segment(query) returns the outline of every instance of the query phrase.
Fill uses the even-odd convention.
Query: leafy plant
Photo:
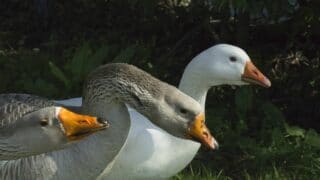
[[[67,90],[68,93],[73,92],[76,94],[81,94],[82,89],[77,88],[80,87],[88,73],[106,61],[109,54],[109,46],[103,46],[99,48],[94,52],[88,43],[83,43],[82,46],[76,49],[75,52],[71,58],[67,60],[66,64],[62,68],[58,66],[51,61],[49,61],[49,65],[51,72],[64,86]]]

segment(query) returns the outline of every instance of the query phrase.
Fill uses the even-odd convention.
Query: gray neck
[[[22,147],[17,146],[13,139],[8,136],[4,133],[1,133],[0,144],[0,160],[4,160],[17,159],[21,156],[23,155],[23,150],[20,148]]]
[[[110,127],[100,133],[102,137],[99,137],[99,141],[103,141],[104,144],[100,144],[99,146],[104,146],[104,148],[108,148],[108,150],[104,150],[103,155],[104,153],[104,157],[106,163],[103,167],[110,170],[112,166],[122,148],[125,145],[129,131],[130,126],[130,117],[127,108],[124,103],[119,102],[100,99],[96,101],[89,103],[84,101],[83,108],[83,112],[92,115],[106,119],[110,123]],[[96,149],[100,149],[99,147]]]
[[[96,71],[89,75],[84,87],[84,93],[83,100],[84,105],[89,104],[95,103],[96,101],[100,101],[104,103],[123,103],[130,105],[130,106],[146,116],[150,113],[146,110],[153,102],[154,104],[154,99],[158,98],[164,90],[161,82],[143,71],[132,66],[124,66],[117,64],[110,64],[110,65],[102,67],[96,70]]]
[[[110,101],[107,99],[97,99],[96,101],[88,102],[89,101],[84,101],[82,108],[82,112],[86,114],[89,114],[95,116],[100,117],[108,121],[109,122],[111,127],[103,131],[109,131],[113,129],[116,129],[113,124],[117,125],[122,123],[124,127],[124,125],[130,126],[129,114],[125,104],[121,102],[114,101]]]

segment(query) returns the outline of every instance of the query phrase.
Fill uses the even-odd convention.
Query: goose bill
[[[258,68],[256,68],[254,64],[250,61],[248,61],[245,66],[244,72],[241,78],[242,78],[243,81],[250,83],[257,84],[259,85],[267,88],[271,86],[271,83],[269,79],[262,74]]]
[[[205,118],[204,113],[199,113],[201,114],[197,115],[194,121],[191,125],[189,129],[188,135],[192,137],[191,138],[200,142],[206,146],[211,149],[218,149],[218,144],[214,137],[213,137],[205,124]]]
[[[93,133],[106,128],[110,126],[109,125],[106,121],[101,121],[96,117],[85,115],[77,114],[68,110],[62,107],[58,115],[58,119],[60,120],[61,126],[64,131],[64,132],[68,139],[73,141],[75,140],[79,140]]]

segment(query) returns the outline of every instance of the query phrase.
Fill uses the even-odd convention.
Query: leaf
[[[269,102],[266,103],[261,106],[261,108],[265,115],[266,120],[269,121],[275,121],[275,120],[280,123],[283,124],[285,122],[285,118],[283,114],[278,107]]]
[[[109,46],[103,46],[93,53],[88,43],[84,43],[81,48],[78,49],[75,53],[71,61],[69,68],[74,76],[80,77],[79,78],[75,80],[81,80],[91,71],[95,68],[103,63],[103,62],[107,57],[109,53]]]
[[[72,72],[72,77],[73,75],[74,80],[79,81],[83,79],[86,74],[85,73],[85,69],[89,60],[90,55],[91,57],[92,52],[90,47],[88,43],[86,42],[79,48],[76,51],[70,62],[68,63],[67,68],[69,70]]]
[[[90,58],[90,63],[88,67],[90,68],[90,71],[96,67],[102,64],[105,59],[106,61],[106,59],[109,54],[109,46],[103,46],[99,48]]]
[[[219,1],[218,2],[218,6],[217,6],[219,11],[220,11],[224,8],[228,6],[228,0],[221,0]]]
[[[236,91],[235,98],[235,102],[237,113],[238,111],[241,115],[245,115],[251,108],[252,110],[253,93],[251,88],[249,87],[241,87]]]
[[[273,128],[271,133],[271,137],[272,143],[274,147],[278,147],[287,143],[285,137],[284,139],[284,135],[283,130],[282,130],[278,128]]]
[[[60,68],[55,65],[52,61],[49,61],[49,66],[52,74],[58,79],[64,83],[65,87],[69,88],[70,87],[70,83],[69,81],[64,74]]]
[[[54,95],[55,92],[58,92],[58,90],[55,86],[55,85],[47,81],[42,79],[43,78],[38,78],[34,83],[34,88],[31,89],[35,92],[33,93],[39,94],[39,93],[44,95],[45,94],[50,96]]]
[[[118,62],[129,63],[135,54],[135,46],[130,46],[120,52],[114,59],[112,62]]]
[[[286,122],[285,124],[285,128],[288,135],[291,136],[299,137],[304,138],[305,136],[305,130],[299,127],[295,126],[289,126]]]
[[[247,8],[248,6],[247,0],[237,0],[232,2],[234,2],[234,7],[238,9],[243,10]]]
[[[294,6],[298,3],[297,0],[288,0],[288,3],[292,6]]]
[[[272,167],[273,165],[273,170],[275,178],[276,179],[280,179],[280,176],[278,171],[274,163],[273,163]]]
[[[318,133],[316,131],[312,130],[308,130],[305,136],[305,143],[309,144],[310,145],[315,147],[320,148],[320,137]]]

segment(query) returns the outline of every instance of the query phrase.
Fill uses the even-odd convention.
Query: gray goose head
[[[84,110],[88,110],[87,113],[107,111],[109,106],[105,106],[105,104],[126,104],[132,107],[145,116],[155,124],[171,134],[175,136],[184,138],[189,137],[201,142],[212,149],[217,148],[217,143],[210,133],[204,123],[204,117],[203,112],[199,103],[183,93],[176,88],[155,78],[149,74],[131,65],[118,63],[104,65],[98,68],[89,75],[84,86],[84,101],[83,106]],[[108,131],[114,128],[113,124],[120,123],[116,120],[109,119],[111,127]],[[99,107],[99,111],[95,110]]]
[[[20,117],[13,121],[11,120],[2,119],[2,125],[0,129],[0,160],[9,160],[16,159],[64,148],[68,145],[87,136],[107,127],[106,121],[102,121],[101,119],[91,116],[77,114],[64,108],[55,106],[42,108],[25,114],[19,114]]]

